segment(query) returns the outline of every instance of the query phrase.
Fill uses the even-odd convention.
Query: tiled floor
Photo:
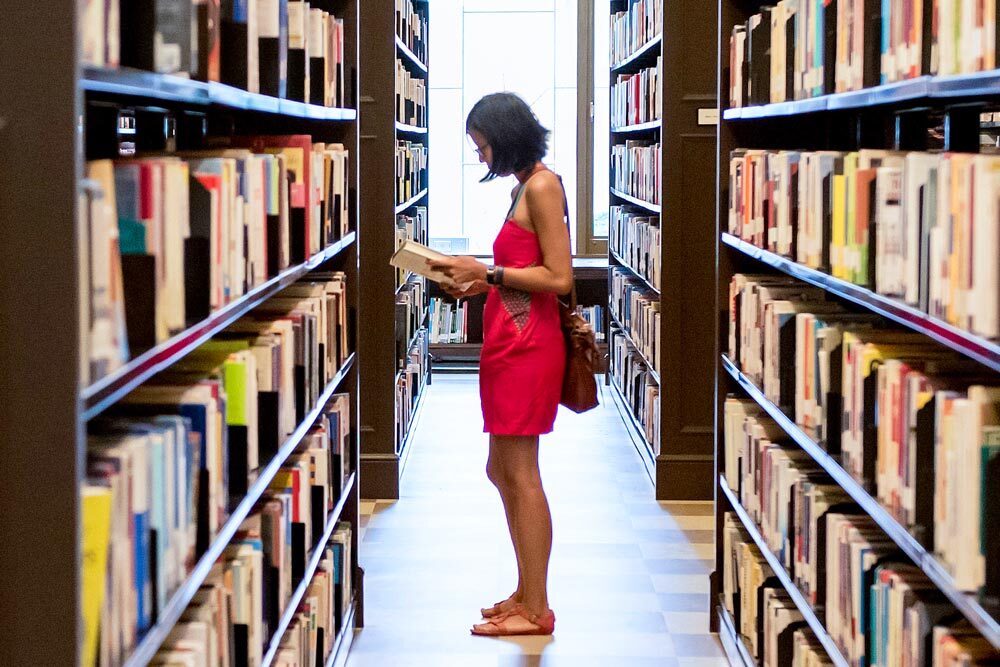
[[[555,538],[550,573],[550,602],[559,619],[554,637],[495,639],[469,636],[468,627],[479,621],[478,608],[507,596],[516,584],[516,570],[499,498],[484,476],[488,440],[482,433],[476,376],[436,376],[426,401],[397,502],[363,502],[361,563],[365,570],[365,628],[356,636],[348,667],[503,667],[526,666],[721,667],[728,664],[716,638],[709,634],[709,574],[714,551],[711,503],[657,503],[653,499],[652,487],[608,394],[601,408],[581,416],[561,412],[554,435],[542,437],[542,472],[553,513]]]

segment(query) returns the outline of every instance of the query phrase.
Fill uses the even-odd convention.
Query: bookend
[[[307,554],[305,534],[306,523],[298,522],[291,523],[291,541],[292,545],[291,558],[291,573],[293,582],[300,582],[304,577],[306,566]]]
[[[249,67],[248,58],[248,27],[245,18],[242,22],[238,20],[232,2],[224,2],[221,23],[220,39],[222,52],[220,75],[220,82],[243,90],[248,90]]]
[[[281,442],[281,434],[279,430],[279,394],[275,391],[259,391],[257,404],[258,410],[258,446],[259,460],[264,466],[277,455]]]
[[[124,301],[129,348],[133,356],[155,347],[156,343],[156,301],[157,291],[155,269],[155,256],[145,254],[123,254],[121,257]]]
[[[232,635],[233,639],[231,654],[233,657],[233,664],[240,665],[249,665],[249,627],[245,624],[236,624],[234,623],[232,627],[233,631]]]
[[[248,427],[244,425],[227,425],[228,437],[228,448],[229,464],[228,471],[229,493],[229,508],[233,510],[247,494],[249,475],[250,471],[247,452],[248,448]]]
[[[192,174],[189,178],[190,221],[190,236],[184,242],[185,288],[185,316],[189,326],[208,318],[211,312],[211,280],[210,276],[211,258],[211,223],[212,193]]]

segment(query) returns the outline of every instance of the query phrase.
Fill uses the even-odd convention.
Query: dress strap
[[[521,199],[526,190],[526,187],[529,181],[538,173],[545,171],[550,171],[544,164],[542,167],[534,171],[523,183],[519,185],[515,198],[507,214],[507,219],[512,218]]]
[[[517,207],[523,196],[526,189],[527,181],[519,185],[518,189],[512,204],[507,214],[506,218],[511,219],[516,211]]]

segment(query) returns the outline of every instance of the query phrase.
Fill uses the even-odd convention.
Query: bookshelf
[[[716,243],[719,353],[716,360],[716,466],[717,558],[712,600],[720,600],[722,569],[729,566],[721,537],[726,512],[738,518],[834,664],[852,664],[852,659],[831,628],[842,620],[826,618],[827,608],[810,602],[778,555],[769,546],[763,530],[727,477],[726,397],[741,399],[777,430],[766,439],[783,444],[789,453],[843,496],[861,525],[870,526],[891,552],[889,559],[910,569],[927,592],[918,599],[937,599],[952,615],[931,622],[951,627],[958,621],[969,624],[969,640],[992,657],[1000,653],[1000,608],[989,573],[981,591],[975,593],[933,543],[933,532],[942,530],[933,511],[940,439],[927,449],[906,448],[924,481],[908,480],[917,518],[931,506],[930,523],[903,521],[900,508],[885,504],[884,478],[862,479],[851,469],[853,452],[845,443],[849,426],[841,427],[839,418],[848,419],[848,409],[830,408],[823,425],[838,429],[825,440],[783,400],[775,398],[776,388],[758,380],[729,353],[730,309],[742,307],[731,303],[730,282],[735,274],[755,274],[779,281],[791,301],[827,302],[839,310],[830,319],[843,318],[844,331],[857,331],[858,324],[876,327],[876,346],[884,328],[914,345],[912,368],[924,374],[921,357],[938,355],[951,370],[954,390],[962,396],[968,385],[1000,385],[1000,347],[997,340],[936,316],[927,307],[884,290],[878,264],[885,250],[869,237],[869,282],[837,275],[842,257],[834,252],[820,264],[778,249],[771,228],[765,229],[766,241],[754,242],[733,230],[730,205],[734,181],[730,160],[734,150],[789,151],[829,151],[839,155],[868,150],[874,151],[979,153],[980,113],[1000,103],[1000,70],[938,76],[926,71],[910,79],[798,99],[731,106],[732,29],[762,10],[767,3],[718,0],[720,117]],[[711,614],[734,664],[749,664],[740,655],[752,660],[722,601]],[[876,367],[908,354],[882,345],[886,356],[873,364],[862,407],[866,414],[877,412],[876,401],[890,403],[873,384]],[[866,435],[863,456],[876,459],[886,454],[868,450],[872,443]],[[838,239],[826,226],[824,242],[831,252]],[[920,262],[917,273],[923,293],[928,268]],[[975,538],[958,544],[972,553],[979,551]],[[854,209],[845,214],[848,224],[863,218]],[[842,386],[831,387],[838,403]],[[845,174],[835,165],[833,179]],[[922,441],[915,428],[911,443]],[[997,501],[984,496],[984,507]],[[936,430],[941,424],[921,421]],[[808,297],[793,295],[800,287]],[[872,434],[883,427],[873,423]],[[933,365],[925,372],[933,379]]]
[[[427,297],[424,289],[421,321],[413,336],[408,337],[397,322],[397,302],[409,284],[425,280],[411,275],[402,286],[397,283],[396,270],[387,264],[396,247],[396,216],[416,217],[417,208],[429,206],[427,179],[409,189],[400,187],[402,174],[398,173],[397,144],[402,141],[428,147],[427,105],[419,122],[412,118],[400,118],[398,106],[400,89],[399,67],[427,90],[429,63],[417,55],[403,31],[410,32],[409,0],[367,2],[361,16],[362,30],[361,58],[366,71],[362,82],[361,133],[366,160],[362,206],[373,227],[361,247],[361,266],[366,279],[366,295],[361,304],[361,319],[369,325],[361,337],[363,422],[361,432],[362,498],[399,498],[399,481],[409,450],[410,434],[419,417],[424,387],[429,379],[429,360],[425,346]],[[408,363],[408,352],[415,343],[424,370],[407,408],[397,404],[397,384]],[[427,0],[412,2],[413,11],[426,21],[416,40],[426,47],[428,37],[426,20],[430,9]],[[402,408],[406,410],[409,428],[399,436],[396,431]],[[419,241],[427,242],[426,214],[415,231]]]
[[[642,116],[628,103],[628,117],[616,119],[614,95],[612,99],[610,206],[625,207],[637,217],[657,217],[659,241],[643,252],[655,257],[660,269],[659,289],[638,266],[630,265],[624,251],[609,241],[608,261],[612,272],[626,272],[659,311],[660,329],[656,360],[637,355],[644,368],[656,366],[647,379],[659,387],[654,409],[659,411],[659,435],[649,439],[643,421],[624,391],[624,368],[615,368],[613,351],[608,381],[612,395],[661,500],[708,499],[712,497],[713,382],[702,371],[714,364],[714,348],[704,333],[715,329],[715,315],[704,301],[714,288],[714,247],[712,212],[702,204],[713,197],[716,124],[705,111],[716,109],[715,72],[700,59],[703,44],[714,41],[716,18],[695,0],[666,0],[645,3],[655,17],[643,34],[632,39],[631,48],[613,46],[617,38],[630,31],[620,13],[629,11],[630,2],[612,1],[612,64],[608,75],[612,89],[626,78],[653,69],[659,80],[659,108],[652,102]],[[615,146],[620,151],[629,141],[644,145],[659,144],[660,188],[655,198],[623,187],[614,179]],[[609,347],[613,350],[615,337],[623,338],[626,349],[639,350],[631,336],[614,333],[628,330],[620,314],[609,306]],[[613,278],[608,277],[609,305],[614,301]],[[646,404],[646,411],[653,414],[654,406]]]
[[[82,494],[90,425],[112,413],[129,393],[188,358],[196,349],[314,270],[345,272],[350,351],[283,442],[263,461],[239,498],[231,499],[218,529],[121,662],[131,667],[150,663],[213,568],[282,467],[319,419],[330,396],[349,394],[350,425],[344,456],[351,467],[322,531],[312,543],[312,552],[277,625],[265,639],[263,666],[271,664],[338,521],[352,525],[350,578],[355,595],[325,664],[343,664],[357,626],[363,622],[362,570],[357,565],[359,476],[358,367],[354,351],[359,279],[357,249],[360,232],[356,201],[360,173],[357,110],[359,3],[355,0],[323,0],[313,5],[344,19],[345,105],[331,108],[252,93],[230,86],[126,68],[113,69],[82,64],[79,49],[85,29],[81,3],[57,1],[42,8],[27,5],[11,14],[0,31],[1,82],[7,92],[0,118],[0,178],[5,194],[0,205],[4,219],[20,222],[4,226],[0,251],[7,267],[0,298],[5,336],[1,347],[6,369],[0,384],[8,398],[0,410],[0,438],[19,446],[5,455],[0,481],[24,503],[11,503],[1,519],[7,535],[19,542],[17,552],[1,556],[0,592],[9,603],[3,619],[6,631],[20,639],[0,647],[0,661],[6,664],[78,664],[82,647]],[[96,130],[92,105],[96,101],[128,108],[153,106],[176,119],[193,110],[203,119],[201,139],[215,141],[243,135],[310,134],[316,141],[344,144],[350,154],[347,171],[350,231],[309,257],[248,288],[245,292],[91,384],[83,375],[80,327],[88,294],[77,268],[83,252],[86,146]],[[38,59],[38,29],[54,11],[63,18],[44,31],[56,41]],[[138,136],[149,131],[139,124]],[[150,155],[140,147],[137,157]]]

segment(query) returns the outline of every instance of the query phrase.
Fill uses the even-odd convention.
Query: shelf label
[[[700,108],[698,111],[698,125],[702,126],[717,125],[719,124],[719,110],[716,108]]]

